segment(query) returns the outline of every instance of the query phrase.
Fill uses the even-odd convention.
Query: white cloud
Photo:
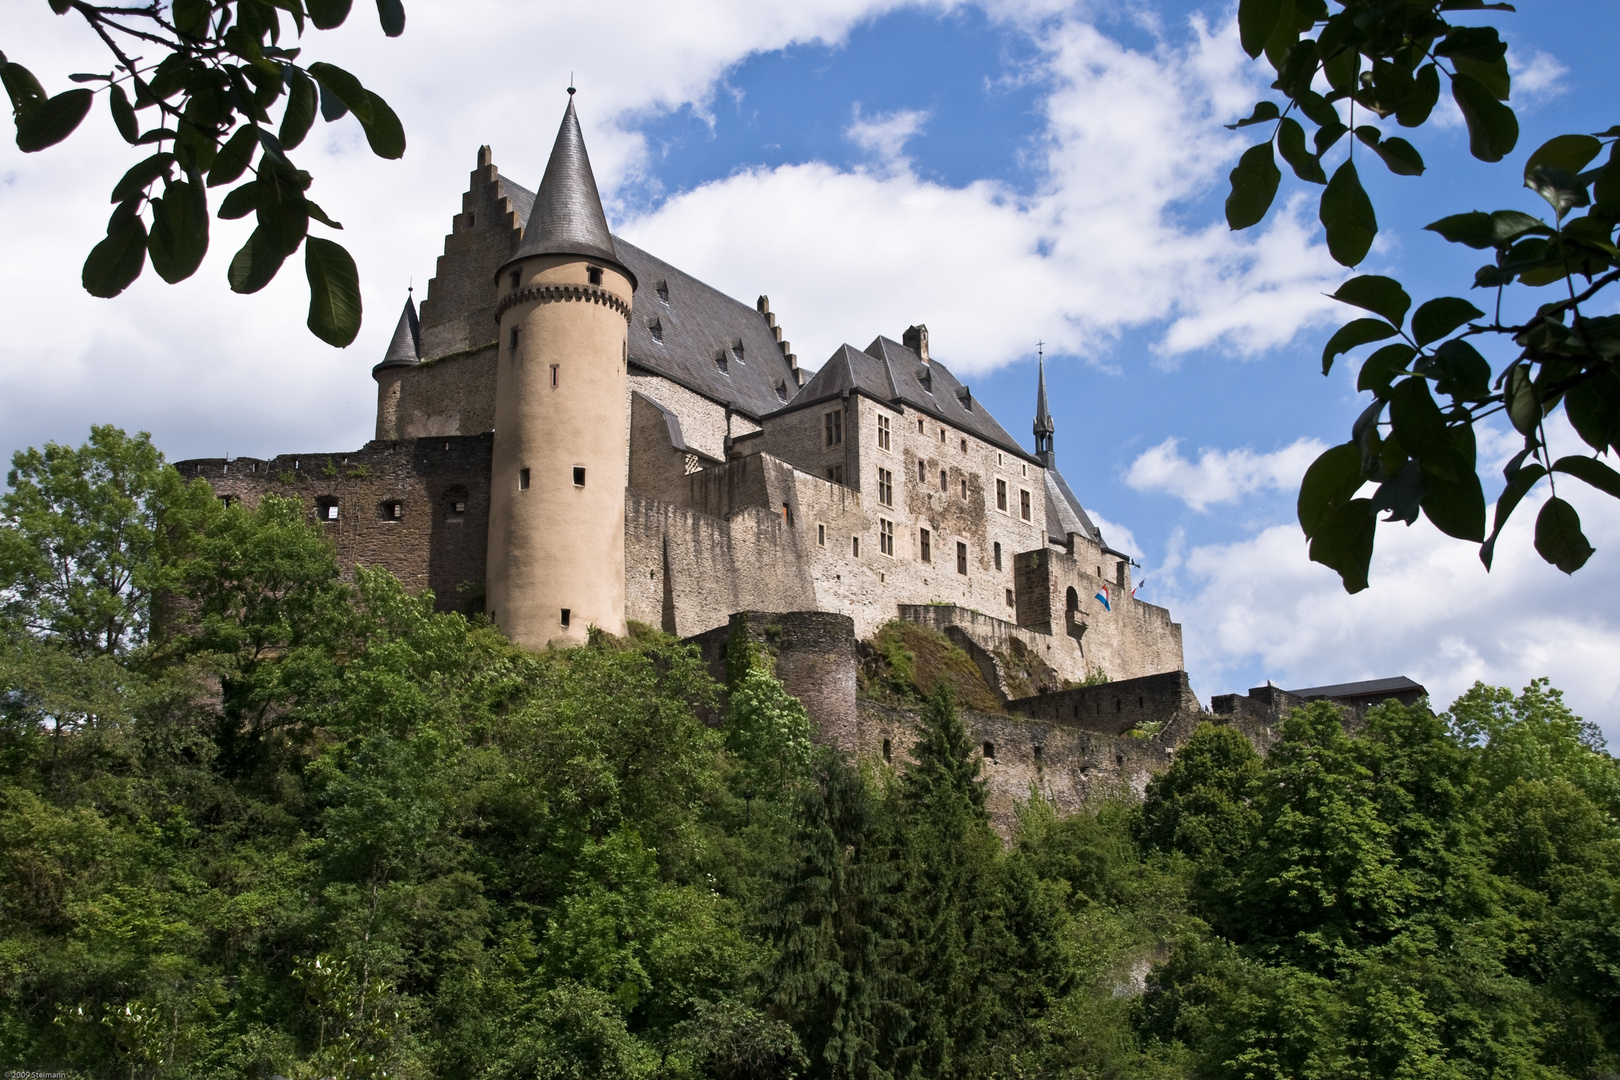
[[[905,143],[920,132],[932,115],[930,111],[902,110],[863,116],[860,103],[856,102],[852,105],[853,121],[845,131],[846,137],[892,170],[905,160]]]
[[[1124,478],[1131,487],[1144,491],[1162,491],[1178,498],[1200,513],[1213,504],[1233,502],[1248,494],[1267,489],[1287,489],[1296,487],[1310,463],[1328,447],[1318,440],[1302,438],[1277,451],[1261,454],[1247,448],[1232,450],[1202,449],[1195,463],[1179,451],[1180,438],[1172,437],[1138,455]]]
[[[1110,360],[1109,343],[1127,329],[1160,324],[1159,361],[1173,363],[1192,350],[1212,347],[1244,355],[1283,344],[1302,328],[1333,318],[1335,306],[1325,296],[1345,275],[1312,238],[1300,207],[1284,208],[1263,231],[1234,235],[1222,224],[1189,225],[1184,208],[1224,184],[1225,166],[1248,142],[1223,131],[1218,122],[1245,109],[1258,91],[1230,24],[1216,32],[1195,19],[1180,42],[1160,37],[1149,51],[1126,48],[1090,23],[1073,18],[1040,24],[1036,41],[1044,63],[1044,129],[1034,150],[1042,179],[1027,196],[989,180],[953,187],[921,179],[901,157],[882,174],[815,163],[747,170],[679,194],[624,228],[628,236],[738,296],[769,291],[802,357],[812,366],[840,345],[921,321],[929,324],[936,353],[963,374],[987,371],[1027,354],[1033,337],[1043,337],[1060,351]],[[892,143],[915,128],[910,116],[886,118]],[[880,146],[877,127],[860,134]]]
[[[1187,666],[1203,695],[1241,690],[1268,677],[1285,686],[1307,686],[1403,674],[1422,682],[1440,708],[1477,680],[1516,688],[1543,674],[1565,691],[1572,706],[1605,729],[1611,744],[1620,745],[1620,624],[1611,599],[1620,592],[1620,506],[1612,499],[1559,490],[1580,508],[1586,533],[1599,552],[1572,578],[1541,561],[1530,541],[1539,501],[1521,505],[1499,544],[1495,568],[1487,574],[1477,557],[1477,546],[1443,537],[1424,520],[1410,528],[1397,524],[1380,526],[1368,590],[1347,596],[1334,572],[1308,560],[1306,543],[1296,525],[1277,525],[1239,542],[1172,548],[1152,600],[1169,605],[1184,628]]]
[[[1527,99],[1532,103],[1538,103],[1563,94],[1567,88],[1563,81],[1569,70],[1554,56],[1539,49],[1525,58],[1511,48],[1507,56],[1512,82],[1513,99]]]

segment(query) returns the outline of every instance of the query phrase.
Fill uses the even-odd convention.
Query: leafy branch
[[[1601,459],[1620,449],[1620,315],[1590,315],[1595,297],[1620,279],[1615,231],[1620,215],[1620,129],[1619,125],[1599,134],[1563,134],[1538,147],[1523,166],[1523,183],[1551,205],[1552,222],[1515,210],[1451,214],[1426,226],[1447,241],[1494,253],[1492,262],[1476,271],[1472,287],[1495,290],[1492,319],[1470,301],[1452,295],[1430,299],[1406,317],[1412,300],[1400,282],[1378,275],[1357,275],[1338,289],[1333,298],[1372,313],[1340,327],[1323,348],[1323,375],[1345,352],[1385,340],[1362,364],[1357,387],[1374,398],[1352,427],[1350,440],[1323,453],[1303,477],[1297,511],[1314,559],[1338,571],[1348,592],[1365,589],[1378,524],[1426,517],[1449,536],[1480,544],[1480,558],[1489,569],[1502,528],[1522,500],[1544,478],[1552,492],[1536,518],[1535,547],[1545,560],[1572,574],[1593,554],[1574,508],[1556,493],[1557,476],[1568,476],[1620,499],[1620,473]],[[1519,135],[1504,44],[1493,27],[1455,26],[1446,17],[1460,11],[1513,11],[1512,5],[1474,0],[1339,0],[1333,13],[1325,0],[1241,0],[1239,34],[1249,56],[1270,61],[1283,104],[1265,99],[1231,129],[1272,124],[1269,138],[1246,151],[1231,173],[1226,215],[1234,231],[1257,224],[1269,213],[1281,181],[1278,153],[1301,181],[1323,186],[1318,209],[1329,252],[1340,264],[1354,268],[1366,257],[1378,232],[1375,209],[1356,172],[1353,150],[1359,141],[1397,175],[1420,176],[1427,168],[1416,148],[1355,115],[1415,128],[1429,121],[1445,79],[1468,127],[1471,153],[1481,161],[1499,162],[1514,150]],[[1523,439],[1523,449],[1509,461],[1488,536],[1474,424],[1503,413]],[[1562,286],[1563,298],[1539,304],[1525,323],[1504,323],[1501,314],[1506,289]],[[1559,408],[1593,453],[1550,457],[1546,419]],[[1498,373],[1469,339],[1510,340],[1519,354]],[[1323,157],[1343,140],[1345,155],[1329,177]]]
[[[229,264],[228,283],[239,294],[262,290],[302,244],[310,293],[308,328],[320,339],[340,348],[355,340],[362,317],[357,268],[342,244],[310,233],[311,221],[334,231],[343,228],[306,195],[313,179],[287,156],[307,137],[318,111],[328,124],[352,113],[360,123],[374,154],[398,160],[407,145],[401,122],[387,103],[347,71],[326,62],[299,65],[300,48],[281,46],[284,14],[301,38],[307,24],[325,31],[346,21],[353,0],[185,0],[129,6],[101,6],[82,0],[47,0],[55,14],[80,16],[112,55],[110,71],[69,75],[79,86],[50,96],[30,70],[0,53],[0,76],[11,102],[19,150],[36,153],[67,139],[85,119],[98,96],[104,97],[115,128],[129,145],[153,149],[113,186],[107,236],[90,251],[83,268],[82,285],[94,297],[115,297],[139,277],[147,263],[169,284],[186,279],[198,269],[209,247],[209,189],[241,182],[220,200],[216,216],[229,220],[255,215],[255,230]],[[376,0],[382,29],[390,38],[403,33],[405,17],[401,0]],[[270,113],[279,106],[279,125]]]

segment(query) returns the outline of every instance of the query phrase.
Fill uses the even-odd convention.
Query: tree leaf
[[[256,293],[272,280],[287,256],[277,246],[263,237],[260,229],[256,228],[247,241],[233,258],[228,269],[228,281],[232,290],[244,294]]]
[[[1601,372],[1577,383],[1566,392],[1564,399],[1566,415],[1577,432],[1586,443],[1600,452],[1620,444],[1620,376],[1612,370]]]
[[[94,92],[85,88],[75,88],[56,95],[34,106],[16,119],[16,145],[23,151],[29,153],[40,151],[61,141],[73,132],[82,121],[93,103]]]
[[[362,126],[372,150],[377,156],[387,159],[399,159],[406,150],[406,137],[398,117],[380,96],[368,92],[370,120],[362,120]]]
[[[1594,458],[1576,455],[1560,457],[1552,466],[1553,471],[1566,473],[1615,498],[1620,499],[1620,473],[1604,463]]]
[[[152,183],[166,174],[175,161],[174,154],[163,152],[153,155],[131,167],[114,187],[109,201],[121,204],[141,196]]]
[[[1239,230],[1252,226],[1263,219],[1274,199],[1282,175],[1275,163],[1272,145],[1269,140],[1251,148],[1242,155],[1238,164],[1229,174],[1231,190],[1225,204],[1226,217],[1231,230]]]
[[[1464,401],[1482,401],[1490,396],[1490,365],[1466,339],[1458,338],[1443,343],[1435,350],[1435,358],[1445,375],[1437,384],[1437,390]]]
[[[1377,518],[1370,499],[1354,499],[1326,517],[1311,541],[1309,551],[1311,560],[1330,567],[1339,573],[1346,592],[1354,594],[1368,587],[1368,569],[1374,546]]]
[[[346,19],[352,7],[352,0],[305,0],[305,8],[309,15],[311,21],[317,29],[332,29],[342,24]]]
[[[1358,375],[1357,387],[1359,391],[1369,391],[1381,394],[1386,392],[1395,376],[1401,374],[1416,354],[1416,350],[1404,343],[1392,343],[1377,350],[1364,362]]]
[[[205,189],[202,183],[182,181],[167,182],[163,197],[152,200],[153,222],[147,245],[153,269],[171,285],[194,274],[208,250],[209,226]]]
[[[404,32],[406,20],[405,12],[401,0],[377,0],[380,24],[387,37],[398,37]]]
[[[1581,134],[1564,134],[1543,143],[1527,160],[1524,169],[1525,178],[1529,179],[1532,169],[1540,165],[1551,166],[1573,175],[1578,174],[1599,154],[1603,144],[1593,136]]]
[[[1537,193],[1551,205],[1560,219],[1571,209],[1589,205],[1590,200],[1584,185],[1579,182],[1576,177],[1561,169],[1546,165],[1537,165],[1527,170],[1524,186]]]
[[[317,87],[321,117],[328,123],[334,122],[348,113],[348,109],[339,98],[323,85]]]
[[[1259,101],[1250,116],[1232,124],[1223,125],[1229,130],[1234,130],[1277,119],[1281,115],[1278,106],[1270,101]]]
[[[1426,122],[1438,100],[1440,89],[1440,79],[1437,67],[1433,62],[1420,67],[1415,76],[1413,91],[1396,110],[1395,115],[1398,124],[1405,127],[1417,127]]]
[[[1547,472],[1540,464],[1533,463],[1529,466],[1519,467],[1512,466],[1505,472],[1507,483],[1497,501],[1495,508],[1492,532],[1481,548],[1480,557],[1487,570],[1491,569],[1495,544],[1503,527],[1521,500]],[[1517,456],[1516,461],[1521,462],[1527,451]]]
[[[1490,90],[1468,75],[1459,73],[1453,76],[1452,83],[1453,98],[1462,112],[1470,134],[1470,150],[1475,157],[1486,162],[1498,162],[1515,148],[1519,132],[1519,125],[1513,110],[1499,100]]]
[[[1368,310],[1383,317],[1397,328],[1401,326],[1412,301],[1399,282],[1387,277],[1376,275],[1361,275],[1344,282],[1332,296],[1336,300]]]
[[[1421,347],[1446,336],[1473,319],[1483,317],[1484,313],[1466,300],[1455,297],[1442,297],[1429,300],[1418,307],[1412,318],[1412,332],[1414,340]]]
[[[93,296],[108,298],[116,296],[138,277],[145,263],[146,249],[146,231],[132,201],[116,208],[110,218],[106,237],[91,250],[82,269],[82,285]]]
[[[227,194],[221,203],[217,212],[221,219],[232,220],[244,217],[256,210],[258,201],[257,180],[249,180]]]
[[[117,130],[127,143],[134,145],[139,137],[139,125],[134,111],[123,88],[116,83],[108,87],[108,98],[109,108]]]
[[[208,174],[207,185],[213,187],[235,182],[250,165],[258,145],[258,140],[255,128],[250,125],[241,125],[231,136],[221,148]]]
[[[1333,258],[1342,265],[1353,267],[1365,258],[1378,231],[1376,216],[1371,202],[1361,185],[1353,162],[1347,160],[1336,169],[1321,198],[1319,217],[1326,231],[1328,248]]]
[[[1389,395],[1389,412],[1392,432],[1399,440],[1403,448],[1421,463],[1425,471],[1446,480],[1457,482],[1463,470],[1463,463],[1456,459],[1443,415],[1434,401],[1425,378],[1415,377],[1401,380],[1394,385]]]
[[[366,91],[358,79],[346,71],[326,62],[315,62],[309,66],[308,71],[319,83],[321,87],[336,97],[348,111],[352,112],[364,124],[372,120],[371,107],[372,96]],[[328,116],[328,121],[335,118]]]
[[[1545,503],[1537,517],[1534,546],[1544,559],[1567,574],[1572,574],[1587,562],[1594,550],[1581,530],[1579,516],[1574,507],[1560,498],[1554,496]]]
[[[0,82],[5,86],[13,108],[15,118],[19,119],[48,100],[48,96],[35,76],[23,65],[10,62],[0,62]]]
[[[1373,148],[1393,174],[1407,176],[1421,175],[1426,168],[1418,151],[1405,139],[1398,137],[1392,137],[1382,140]]]
[[[1277,147],[1300,180],[1325,185],[1327,177],[1317,157],[1307,149],[1303,127],[1290,116],[1281,121],[1277,134]]]
[[[329,344],[341,348],[353,342],[360,328],[362,315],[357,269],[350,254],[340,244],[318,237],[310,237],[306,242],[306,272],[310,287],[310,306],[307,324],[312,333]]]
[[[1339,328],[1330,338],[1323,351],[1323,375],[1329,373],[1336,358],[1341,354],[1358,346],[1399,334],[1399,329],[1380,319],[1362,318],[1353,321]]]
[[[1509,418],[1515,429],[1522,435],[1529,437],[1535,434],[1543,415],[1541,405],[1537,398],[1531,377],[1529,364],[1520,363],[1510,369],[1504,385],[1504,399]]]
[[[289,66],[286,70],[287,78],[288,98],[279,132],[279,144],[286,149],[295,149],[303,140],[312,126],[318,107],[318,94],[314,83],[298,69]]]
[[[1472,427],[1466,425],[1449,429],[1452,452],[1457,462],[1457,475],[1455,481],[1431,474],[1428,478],[1428,489],[1422,499],[1422,508],[1425,516],[1441,531],[1454,538],[1478,543],[1485,539],[1485,503],[1483,491],[1476,469],[1477,455]]]
[[[211,8],[210,0],[174,0],[171,9],[171,16],[176,29],[181,35],[194,40],[202,40],[208,33]]]
[[[1302,480],[1297,503],[1298,519],[1307,538],[1313,537],[1329,513],[1352,498],[1363,484],[1362,456],[1359,447],[1353,441],[1330,448],[1318,457],[1307,470]]]

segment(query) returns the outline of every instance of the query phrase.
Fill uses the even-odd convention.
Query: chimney
[[[904,332],[902,342],[904,346],[917,353],[925,364],[929,362],[928,330],[924,324],[918,324],[910,327]]]

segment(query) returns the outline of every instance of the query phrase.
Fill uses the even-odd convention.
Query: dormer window
[[[659,300],[667,305],[669,302],[669,290],[666,280],[659,280],[654,289]]]
[[[789,397],[785,381],[777,383],[776,389],[776,393],[780,401],[787,402]]]
[[[654,318],[648,325],[649,330],[655,341],[663,342],[663,328],[660,320]]]
[[[931,368],[927,365],[922,365],[918,370],[917,376],[918,380],[925,392],[932,394],[932,375]]]
[[[723,373],[728,373],[728,352],[724,348],[716,352],[714,356],[714,362],[718,370]]]
[[[587,270],[588,284],[595,286],[601,286],[603,282],[603,268],[594,266],[588,266]]]
[[[730,348],[731,352],[736,361],[740,363],[744,363],[744,348],[742,340],[740,338],[731,340]]]

